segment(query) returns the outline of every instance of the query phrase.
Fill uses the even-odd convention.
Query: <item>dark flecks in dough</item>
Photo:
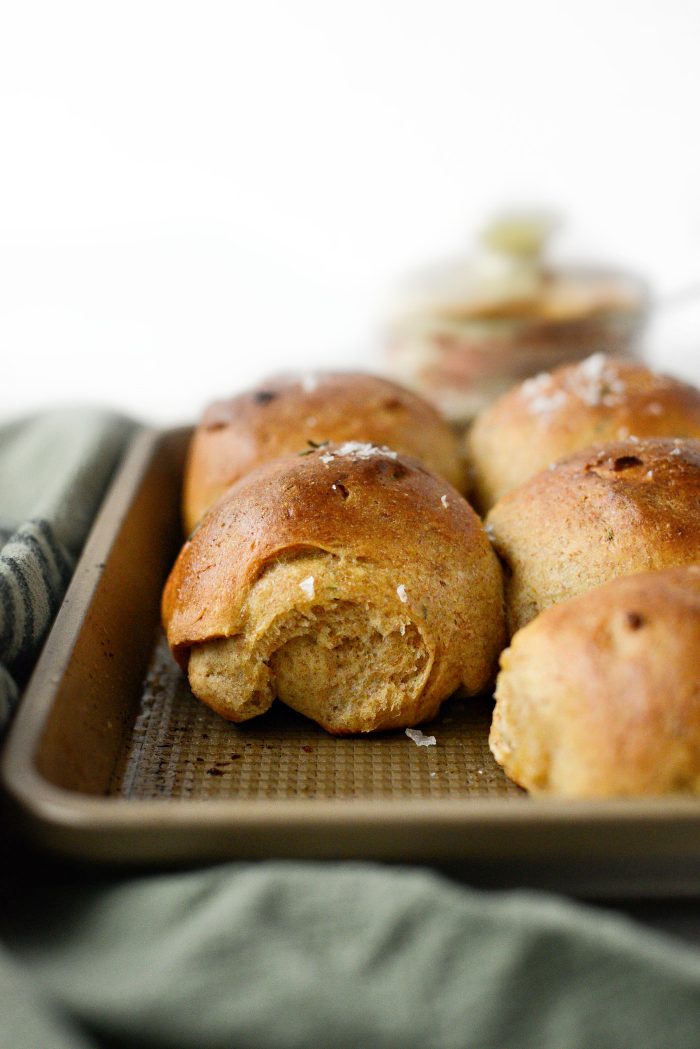
[[[614,459],[611,465],[611,469],[615,472],[619,472],[633,467],[642,466],[643,464],[642,460],[635,456],[621,456]]]

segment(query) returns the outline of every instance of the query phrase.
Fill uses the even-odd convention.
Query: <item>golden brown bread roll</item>
[[[579,797],[658,794],[676,791],[700,792],[700,567],[694,566],[641,574],[619,579],[551,608],[514,636],[510,647],[502,655],[490,741],[492,753],[511,778],[529,791]]]
[[[700,562],[700,440],[650,438],[624,441],[579,452],[543,471],[503,497],[489,513],[486,526],[505,568],[505,594],[509,629],[511,634],[552,604],[587,591],[615,577],[659,568]]]
[[[505,494],[551,463],[583,448],[635,436],[686,437],[700,438],[700,390],[678,380],[658,374],[643,365],[597,354],[578,364],[567,365],[525,381],[495,401],[478,416],[465,439],[465,450],[471,476],[471,501],[484,514]]]
[[[260,464],[287,453],[298,452],[313,443],[355,441],[368,442],[417,456],[431,469],[463,492],[466,478],[460,443],[448,423],[422,398],[385,379],[362,373],[315,373],[304,376],[271,378],[254,390],[208,406],[193,436],[186,462],[183,491],[183,518],[187,535],[203,515],[231,484]]]
[[[181,551],[163,592],[163,620],[171,650],[188,673],[194,694],[229,720],[242,721],[268,710],[275,696],[335,734],[412,726],[435,715],[442,701],[461,685],[472,694],[490,685],[504,637],[501,570],[478,516],[456,490],[430,472],[416,459],[366,444],[344,444],[286,457],[264,464],[238,482],[207,515]]]

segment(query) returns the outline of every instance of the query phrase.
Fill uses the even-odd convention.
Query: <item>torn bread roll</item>
[[[176,658],[187,671],[194,695],[226,718],[240,722],[265,712],[276,697],[333,733],[354,733],[413,726],[434,716],[443,701],[460,686],[474,694],[492,684],[504,634],[501,570],[478,516],[458,492],[413,458],[367,444],[345,443],[279,459],[262,466],[236,484],[207,515],[181,552],[164,589],[162,610],[168,641]]]
[[[510,779],[532,792],[584,798],[700,791],[700,566],[689,566],[636,575],[620,579],[551,608],[515,635],[509,648],[502,654],[489,745]]]
[[[567,365],[527,380],[506,393],[481,412],[465,437],[465,451],[470,473],[470,497],[480,513],[485,513],[504,495],[550,464],[581,449],[630,437],[700,437],[700,390],[676,379],[659,374],[641,364],[597,353],[580,363]]]
[[[188,535],[203,515],[230,486],[259,464],[289,453],[300,452],[312,443],[356,441],[391,447],[416,457],[462,492],[467,479],[459,440],[447,422],[421,397],[384,378],[364,373],[318,373],[272,378],[253,390],[210,404],[196,428],[188,451],[183,484],[183,522]]]
[[[549,606],[594,588],[618,576],[700,561],[700,440],[650,439],[619,442],[579,452],[543,471],[503,497],[487,516],[487,528],[504,568],[507,617],[511,635]]]

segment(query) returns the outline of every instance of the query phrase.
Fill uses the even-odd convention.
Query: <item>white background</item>
[[[482,3],[302,0],[251,0],[245,3],[0,2],[0,414],[7,415],[60,402],[106,403],[148,420],[168,422],[192,418],[206,401],[280,368],[378,362],[383,301],[407,270],[465,249],[489,209],[518,202],[554,207],[568,219],[559,250],[631,267],[648,277],[660,301],[700,281],[700,7],[695,1],[569,2],[486,0]],[[649,337],[650,359],[675,373],[700,378],[700,301],[661,309]]]

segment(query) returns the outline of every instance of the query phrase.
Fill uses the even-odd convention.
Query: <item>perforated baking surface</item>
[[[436,736],[436,745],[419,746],[402,731],[363,737],[334,737],[277,701],[269,713],[239,726],[227,722],[195,699],[161,636],[156,645],[146,678],[141,707],[114,775],[111,792],[131,799],[176,798],[369,798],[522,796],[522,792],[507,780],[489,752],[487,740],[492,704],[489,698],[468,699],[456,697],[444,704],[440,715],[432,724],[420,726],[423,734]]]

